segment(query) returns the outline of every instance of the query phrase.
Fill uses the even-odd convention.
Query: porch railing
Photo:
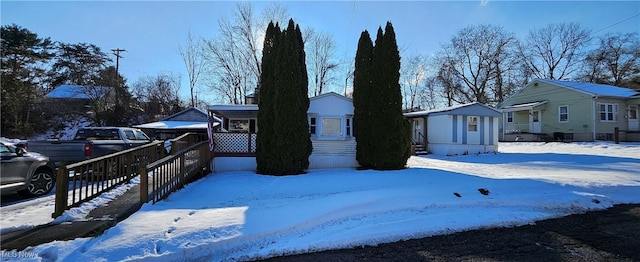
[[[524,124],[515,124],[509,123],[505,125],[505,133],[508,134],[526,133],[530,133],[529,132],[530,125],[528,123]]]
[[[91,200],[103,193],[114,188],[119,185],[126,183],[139,174],[140,166],[143,163],[153,162],[165,156],[166,154],[162,146],[163,141],[155,141],[148,144],[126,150],[116,153],[95,158],[68,165],[63,165],[57,170],[55,200],[55,207],[53,217],[59,216],[66,210]]]
[[[213,153],[209,151],[208,141],[203,141],[180,150],[175,153],[158,160],[141,169],[140,184],[140,202],[145,203],[151,201],[155,203],[166,198],[170,194],[181,188],[186,184],[194,180],[199,175],[205,174],[209,172],[209,164],[213,157]]]
[[[215,145],[214,150],[216,156],[255,156],[257,133],[230,133],[214,133],[213,136]]]

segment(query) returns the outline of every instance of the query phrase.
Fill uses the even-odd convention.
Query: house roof
[[[517,104],[503,107],[502,110],[504,112],[509,112],[525,110],[531,110],[536,107],[547,103],[549,101],[543,101],[529,102],[527,103]]]
[[[109,87],[92,87],[76,85],[60,85],[54,89],[46,95],[49,98],[63,98],[80,99],[84,99],[101,98],[106,96],[113,88]]]
[[[328,92],[330,93],[325,93],[317,96],[311,97],[310,100],[311,101],[324,98],[325,97],[331,96],[339,98],[349,102],[352,103],[352,99],[349,98],[342,95],[338,94],[334,92]]]
[[[609,85],[590,83],[582,82],[564,81],[558,80],[540,79],[536,79],[539,81],[563,87],[585,93],[595,96],[616,97],[629,98],[636,96],[640,96],[640,92],[627,88]]]
[[[230,118],[241,119],[256,118],[258,111],[258,105],[251,104],[249,105],[212,105],[208,107],[208,110],[219,116],[229,119]]]
[[[489,116],[498,117],[502,115],[500,111],[488,106],[477,102],[472,103],[464,104],[438,109],[429,110],[406,113],[403,115],[409,118],[422,117],[432,115],[462,114],[463,115]]]
[[[204,111],[194,107],[187,109],[172,115],[166,117],[162,119],[163,121],[166,120],[175,120],[180,119],[180,117],[186,114],[193,113],[194,113],[201,116],[202,118],[206,120],[208,117],[208,116],[207,112]]]
[[[207,122],[203,122],[177,121],[159,121],[157,122],[148,123],[132,126],[137,128],[152,129],[207,129]],[[221,121],[215,121],[214,126],[219,125]]]

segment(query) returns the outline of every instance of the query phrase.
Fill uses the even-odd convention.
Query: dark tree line
[[[109,55],[96,45],[87,43],[67,43],[55,42],[48,38],[43,38],[25,28],[14,24],[2,26],[0,35],[2,44],[1,87],[1,104],[2,108],[1,131],[2,136],[11,137],[26,138],[34,134],[63,128],[62,123],[73,118],[83,118],[93,125],[111,125],[118,126],[135,124],[148,119],[138,117],[145,114],[150,115],[171,114],[179,112],[184,106],[182,101],[170,102],[178,100],[177,91],[170,97],[156,97],[147,100],[154,92],[147,92],[145,97],[139,98],[132,95],[125,78],[117,72]],[[81,108],[70,108],[65,104],[46,99],[46,95],[59,85],[73,85],[82,86],[81,91],[90,101]],[[153,99],[172,103],[168,110],[164,108],[151,112],[146,104],[151,103]],[[135,84],[138,89],[146,84],[144,79]],[[172,81],[163,76],[168,82]]]
[[[355,62],[353,99],[354,105],[354,117],[355,135],[357,143],[356,158],[362,168],[369,169],[387,170],[404,168],[410,155],[410,132],[409,122],[403,117],[402,108],[402,96],[399,82],[400,78],[400,58],[394,30],[390,22],[387,22],[384,33],[379,27],[374,47],[367,31],[362,32],[358,45]]]
[[[258,121],[259,130],[256,143],[256,152],[257,174],[288,175],[304,173],[309,165],[309,157],[312,151],[307,114],[309,106],[308,89],[308,80],[306,68],[304,46],[300,28],[290,19],[287,28],[282,31],[278,24],[269,23],[266,31],[262,59],[261,70]]]

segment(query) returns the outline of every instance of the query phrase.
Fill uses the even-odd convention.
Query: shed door
[[[628,129],[631,131],[636,131],[640,130],[638,118],[638,106],[636,105],[630,105],[628,108],[627,117],[628,115]]]

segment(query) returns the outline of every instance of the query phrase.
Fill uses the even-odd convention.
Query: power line
[[[639,13],[632,16],[620,21],[608,26],[601,29],[595,31],[590,34],[593,35],[597,33],[605,30],[610,28],[627,21],[639,16],[640,16],[640,13]]]

